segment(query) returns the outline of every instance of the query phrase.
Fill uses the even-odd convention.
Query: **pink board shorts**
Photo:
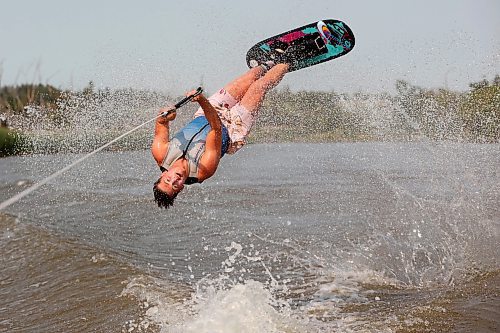
[[[227,129],[231,142],[227,152],[229,154],[233,154],[246,144],[246,138],[254,122],[256,117],[244,107],[232,96],[224,89],[222,89],[207,99],[216,110],[222,123]],[[204,112],[201,107],[195,113],[193,118],[204,116]]]

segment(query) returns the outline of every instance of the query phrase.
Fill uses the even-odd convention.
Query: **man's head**
[[[153,190],[155,200],[159,207],[168,208],[173,205],[174,200],[179,192],[181,192],[184,188],[184,183],[187,178],[184,171],[175,167],[171,167],[168,171],[164,171],[158,180],[154,183]]]

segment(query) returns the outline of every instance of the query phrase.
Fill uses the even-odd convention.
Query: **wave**
[[[251,254],[246,246],[233,242],[224,249],[227,256],[217,274],[208,274],[191,282],[175,281],[162,272],[147,265],[134,264],[126,255],[80,241],[49,230],[23,223],[21,219],[7,215],[0,215],[1,273],[0,317],[9,319],[0,321],[0,330],[12,331],[21,330],[44,332],[126,331],[131,332],[267,332],[374,332],[452,330],[458,327],[465,331],[476,325],[498,325],[498,282],[500,271],[470,271],[468,280],[457,286],[417,288],[367,268],[351,270],[321,265],[317,258],[300,251],[291,241],[287,242],[287,253],[268,253],[255,242]],[[268,255],[297,262],[295,278],[293,272],[277,271]],[[485,311],[470,312],[478,301]],[[259,266],[263,274],[250,274]],[[467,319],[455,320],[463,313]]]

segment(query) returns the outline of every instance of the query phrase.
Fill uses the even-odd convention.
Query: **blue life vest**
[[[162,172],[166,170],[176,161],[181,158],[185,158],[188,161],[189,169],[188,177],[185,184],[199,183],[198,176],[199,163],[204,152],[205,152],[206,140],[208,133],[212,130],[205,116],[201,116],[194,119],[177,132],[170,141],[168,150],[160,168]],[[222,126],[222,143],[221,158],[225,154],[230,144],[230,140],[227,129],[223,124]]]

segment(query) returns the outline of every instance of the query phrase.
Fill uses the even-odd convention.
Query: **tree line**
[[[325,92],[305,91],[293,92],[286,88],[271,92],[266,98],[259,119],[260,135],[262,140],[273,137],[273,133],[280,139],[290,139],[294,141],[313,140],[412,140],[420,138],[490,143],[500,142],[500,76],[496,75],[492,81],[484,80],[469,85],[469,90],[465,92],[458,92],[445,89],[428,89],[419,87],[402,80],[396,82],[396,95],[391,95],[386,93],[376,94],[357,93],[353,94],[338,94],[334,92]],[[282,133],[288,133],[291,138],[283,137]]]
[[[320,91],[292,91],[286,87],[272,91],[267,96],[250,138],[250,142],[293,141],[355,141],[378,140],[416,140],[420,138],[489,143],[500,142],[500,76],[496,75],[494,79],[471,83],[467,92],[458,92],[447,89],[431,89],[419,87],[402,80],[395,82],[396,94],[368,94],[364,93],[344,94]],[[132,109],[140,113],[142,108],[159,106],[171,97],[156,93],[128,89],[122,90],[96,89],[91,81],[86,88],[77,92],[64,91],[49,85],[35,85],[5,86],[0,88],[0,119],[4,125],[0,132],[0,155],[24,152],[35,152],[36,149],[27,149],[39,129],[70,129],[79,126],[88,130],[99,128],[99,133],[88,135],[96,137],[95,144],[99,142],[98,137],[107,131],[115,132],[123,130],[123,123],[107,116],[110,110],[125,117],[129,115]],[[150,142],[140,142],[129,147],[134,148],[147,147]],[[60,136],[53,136],[53,140],[66,140]],[[144,133],[140,140],[147,141],[148,137]],[[190,118],[181,116],[181,122]],[[4,127],[10,123],[12,130]]]

